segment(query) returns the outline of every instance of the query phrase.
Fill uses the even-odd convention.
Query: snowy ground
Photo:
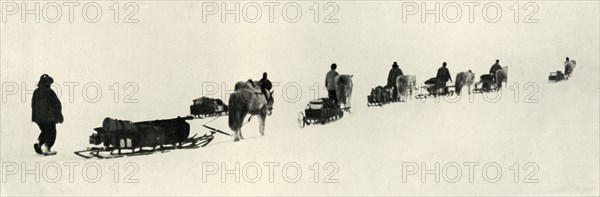
[[[175,193],[183,195],[202,194],[206,195],[255,194],[267,195],[300,194],[312,195],[375,194],[431,195],[466,194],[471,195],[598,194],[598,140],[597,91],[591,91],[589,96],[577,96],[581,93],[572,89],[585,83],[582,73],[568,81],[555,84],[539,81],[539,91],[534,97],[539,103],[514,103],[510,90],[503,90],[503,97],[496,103],[484,102],[482,95],[475,95],[472,103],[466,98],[452,104],[442,100],[437,104],[434,99],[412,101],[371,108],[367,108],[362,97],[357,94],[353,113],[336,122],[325,125],[312,125],[302,129],[296,126],[295,117],[305,104],[278,105],[274,115],[268,118],[266,136],[260,137],[256,119],[243,128],[247,139],[235,144],[230,137],[217,135],[215,141],[203,148],[108,160],[84,160],[69,152],[86,146],[86,135],[92,131],[69,132],[64,125],[59,127],[58,156],[42,157],[34,155],[28,144],[18,147],[2,145],[2,162],[24,162],[28,167],[40,162],[42,176],[41,183],[34,183],[32,175],[26,176],[26,183],[20,183],[20,173],[8,176],[8,181],[2,185],[4,194],[92,194],[96,195],[123,194],[165,195]],[[402,164],[412,163],[434,165],[437,161],[442,166],[454,162],[461,165],[462,174],[457,183],[446,182],[442,173],[440,183],[435,183],[433,175],[428,175],[426,184],[420,181],[420,173],[406,177],[406,184],[402,180]],[[223,183],[220,179],[221,172],[211,175],[212,168],[203,169],[202,166],[220,165],[222,162],[231,170],[236,163],[240,163],[241,183],[236,183],[233,175],[228,175]],[[514,182],[514,172],[509,169],[517,161],[521,168],[530,161],[540,168],[533,176],[539,183],[523,183],[524,176],[535,171],[522,169],[518,184]],[[499,182],[489,183],[483,179],[482,166],[495,161],[503,169]],[[283,177],[282,166],[295,162],[302,168],[301,180],[289,184]],[[82,166],[98,164],[104,172],[99,182],[89,183],[83,179]],[[15,140],[32,141],[36,134],[32,125],[29,131],[14,135],[3,134],[3,143]],[[54,168],[42,168],[54,162],[61,165],[62,179],[56,184],[47,183],[44,176],[53,177]],[[463,162],[478,162],[480,166],[475,168],[474,183],[468,183],[468,169]],[[140,183],[123,183],[127,174],[132,173],[134,168],[124,169],[125,163],[134,163],[137,170],[132,177]],[[260,164],[262,177],[254,184],[255,168],[241,168],[254,162]],[[279,166],[273,174],[273,183],[269,183],[269,168],[263,162],[276,162]],[[206,132],[200,126],[207,120],[191,120],[192,128],[200,134]],[[211,123],[215,127],[226,129],[226,119],[222,118]],[[121,166],[118,184],[113,181],[115,163]],[[314,183],[314,161],[320,164],[318,183]],[[322,183],[331,172],[339,183]],[[66,162],[75,162],[80,165],[70,174]],[[79,139],[71,144],[63,143],[70,134]],[[333,162],[338,171],[323,168],[327,162]],[[293,178],[295,168],[291,168],[286,175]],[[95,178],[94,167],[86,175]],[[68,183],[69,174],[74,176],[74,183]],[[110,186],[109,190],[97,189]],[[563,102],[571,99],[578,102]],[[457,173],[451,169],[447,173]],[[492,168],[490,177],[494,177]]]
[[[39,30],[21,34],[19,28],[33,28],[24,23],[2,24],[2,83],[14,82],[21,89],[33,90],[40,73],[49,73],[62,88],[65,123],[58,126],[57,155],[50,157],[36,156],[31,147],[39,132],[37,126],[30,122],[30,94],[9,96],[2,102],[0,144],[2,182],[0,194],[5,195],[306,195],[599,195],[600,136],[599,115],[598,3],[540,3],[542,23],[529,25],[506,22],[499,24],[397,24],[384,3],[341,3],[340,24],[281,24],[265,32],[269,24],[209,24],[212,30],[190,20],[166,20],[198,18],[200,13],[175,12],[182,7],[177,3],[142,3],[141,23],[131,26],[108,24],[36,25]],[[71,153],[88,147],[88,137],[106,116],[135,121],[170,118],[187,115],[192,100],[207,93],[201,89],[203,82],[225,83],[229,91],[235,81],[259,77],[262,71],[268,71],[273,81],[278,82],[274,114],[267,118],[266,135],[260,136],[256,118],[242,128],[246,139],[235,144],[232,138],[220,134],[208,147],[107,160],[81,158]],[[497,57],[509,68],[508,84],[497,101],[494,94],[464,95],[455,101],[442,99],[412,100],[379,107],[366,107],[366,97],[372,87],[382,84],[393,61],[398,61],[405,73],[417,75],[419,83],[431,77],[442,61],[448,61],[452,75],[470,69],[478,76],[486,72]],[[311,98],[326,95],[323,89],[316,96],[311,88],[314,83],[322,83],[330,62],[338,63],[340,73],[355,74],[352,113],[333,123],[299,128],[295,119]],[[560,83],[547,83],[548,72],[562,69],[560,65],[567,54],[577,60],[578,64],[571,79]],[[97,82],[103,90],[102,99],[96,103],[84,102],[82,86],[91,82]],[[283,86],[293,82],[301,86],[303,95],[296,102],[288,101],[297,95],[287,91],[288,100],[284,96]],[[123,99],[132,90],[123,88],[127,82],[135,82],[140,90],[134,95],[138,103],[123,103]],[[433,174],[425,175],[426,181],[421,181],[422,163],[431,171],[438,162],[440,179],[437,183]],[[194,133],[204,134],[206,120],[189,120]],[[70,103],[65,82],[80,82]],[[229,132],[226,117],[208,124]],[[239,163],[239,183],[225,171],[234,169]],[[119,83],[118,103],[113,101],[115,95],[111,88],[115,81]],[[569,18],[559,17],[574,10],[582,12]],[[470,164],[476,165],[473,171],[473,181],[469,181]],[[147,14],[158,9],[168,11],[154,15]],[[38,163],[38,171],[27,174],[21,173],[35,168]],[[501,168],[501,175],[495,173],[495,164]],[[461,170],[461,176],[456,177],[456,164]],[[255,179],[257,169],[261,170],[260,178]],[[70,28],[81,28],[77,34]],[[275,166],[271,177],[269,166]],[[97,166],[101,171],[101,176],[96,175]],[[573,32],[567,30],[587,29]]]

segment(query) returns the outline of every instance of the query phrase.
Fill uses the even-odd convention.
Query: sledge
[[[454,90],[450,90],[450,88],[454,88],[456,86],[450,85],[444,85],[439,82],[438,81],[435,77],[433,77],[424,82],[424,85],[420,87],[428,92],[426,93],[422,93],[415,96],[415,98],[420,99],[428,98],[428,97],[432,96],[436,97],[441,96],[451,96],[454,94]]]
[[[228,107],[222,100],[205,97],[201,97],[193,100],[193,105],[190,106],[190,114],[195,117],[198,118],[203,118],[222,115],[227,114],[228,110]]]
[[[392,103],[399,102],[401,101],[399,95],[397,98],[393,98],[393,88],[388,87],[378,86],[379,87],[372,88],[371,94],[367,96],[367,105],[368,107],[379,106],[383,106],[383,105]]]
[[[557,71],[555,72],[551,72],[548,78],[549,82],[553,82],[554,83],[559,82],[563,80],[568,80],[568,78],[564,73],[563,75],[562,71]]]
[[[101,158],[103,159],[130,156],[145,155],[157,152],[166,152],[173,149],[186,149],[203,147],[209,144],[214,138],[214,133],[227,133],[213,129],[208,133],[201,136],[194,135],[190,137],[190,125],[185,121],[195,119],[191,115],[184,117],[179,117],[171,119],[136,122],[134,123],[130,121],[105,118],[101,127],[95,128],[96,133],[93,133],[89,138],[89,144],[96,145],[85,150],[75,151],[74,154],[86,158]]]
[[[341,108],[332,100],[328,98],[321,98],[309,102],[304,112],[300,112],[298,116],[298,122],[300,127],[303,128],[307,125],[318,123],[324,124],[330,122],[337,120],[343,117],[344,111],[350,108]]]
[[[494,81],[494,77],[490,74],[485,74],[480,76],[480,81],[474,84],[474,87],[473,92],[476,93],[486,93],[498,91],[499,89],[497,85]]]

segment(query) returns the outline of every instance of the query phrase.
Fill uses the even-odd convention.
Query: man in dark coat
[[[327,89],[329,99],[334,101],[337,105],[337,102],[338,104],[337,97],[335,86],[335,79],[339,74],[336,72],[337,66],[334,62],[330,67],[331,69],[328,73],[327,71],[325,85]]]
[[[34,91],[32,99],[32,121],[36,123],[40,129],[41,132],[38,138],[38,143],[34,144],[34,147],[37,153],[42,154],[56,154],[51,149],[55,142],[56,136],[56,123],[62,123],[63,121],[62,108],[61,103],[54,91],[50,87],[54,80],[48,74],[42,74],[38,83],[38,88]]]
[[[267,91],[270,91],[272,89],[272,85],[271,81],[267,78],[267,73],[265,72],[264,71],[263,76],[259,81],[258,84],[260,85],[261,91],[265,96],[266,97],[271,96],[267,94]]]
[[[444,86],[448,81],[452,82],[451,76],[447,67],[446,68],[447,64],[446,62],[443,62],[442,67],[441,67],[438,69],[436,77],[439,82],[443,83]]]
[[[502,68],[499,64],[499,60],[496,60],[495,65],[494,63],[490,69],[489,73],[492,77],[493,81],[495,81],[495,75],[496,71],[502,69]]]
[[[447,64],[446,62],[443,62],[442,67],[439,68],[437,72],[436,78],[439,84],[437,85],[440,87],[446,87],[446,86],[446,84],[448,81],[452,82],[451,76],[447,67],[446,68]],[[448,89],[446,88],[446,93]]]
[[[403,75],[403,73],[398,64],[396,63],[398,62],[393,62],[393,64],[391,69],[389,72],[388,76],[387,83],[386,87],[392,87],[393,89],[393,97],[394,99],[397,98],[398,94],[397,90],[396,81],[397,77]]]

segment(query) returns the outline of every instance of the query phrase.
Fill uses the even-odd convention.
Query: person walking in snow
[[[63,119],[61,102],[54,91],[50,87],[54,81],[49,75],[43,74],[40,78],[37,89],[34,92],[32,98],[32,122],[35,122],[41,130],[41,132],[38,138],[38,143],[34,143],[34,148],[37,153],[47,155],[56,154],[56,152],[51,150],[51,149],[55,142],[56,138],[56,123],[62,123]]]

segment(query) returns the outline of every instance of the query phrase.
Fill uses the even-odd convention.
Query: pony
[[[495,78],[497,86],[498,89],[502,88],[502,84],[503,82],[507,82],[507,80],[508,66],[504,66],[502,69],[498,69],[495,73]]]
[[[350,112],[350,103],[352,92],[353,85],[352,80],[353,75],[339,75],[335,77],[335,87],[337,98],[338,104],[341,108],[342,104],[343,104],[347,111]]]
[[[473,85],[475,77],[475,74],[470,70],[466,71],[468,72],[462,72],[458,73],[455,79],[455,88],[457,95],[460,95],[463,87],[466,86],[468,87],[468,94],[471,94],[471,85]]]
[[[241,132],[241,128],[243,125],[244,120],[247,114],[254,115],[258,115],[260,124],[259,130],[262,137],[264,134],[266,117],[271,115],[272,113],[274,101],[273,96],[274,91],[267,91],[263,94],[260,89],[258,84],[249,80],[246,82],[241,81],[236,83],[234,91],[230,96],[229,101],[228,114],[228,123],[230,128],[234,133],[234,142],[244,138]]]
[[[398,96],[399,100],[405,102],[408,95],[412,95],[413,94],[413,90],[416,90],[416,76],[412,75],[401,75],[396,78],[396,85],[398,93]]]
[[[576,66],[576,61],[574,60],[570,60],[570,62],[565,65],[565,75],[567,78],[570,77],[573,71]]]

